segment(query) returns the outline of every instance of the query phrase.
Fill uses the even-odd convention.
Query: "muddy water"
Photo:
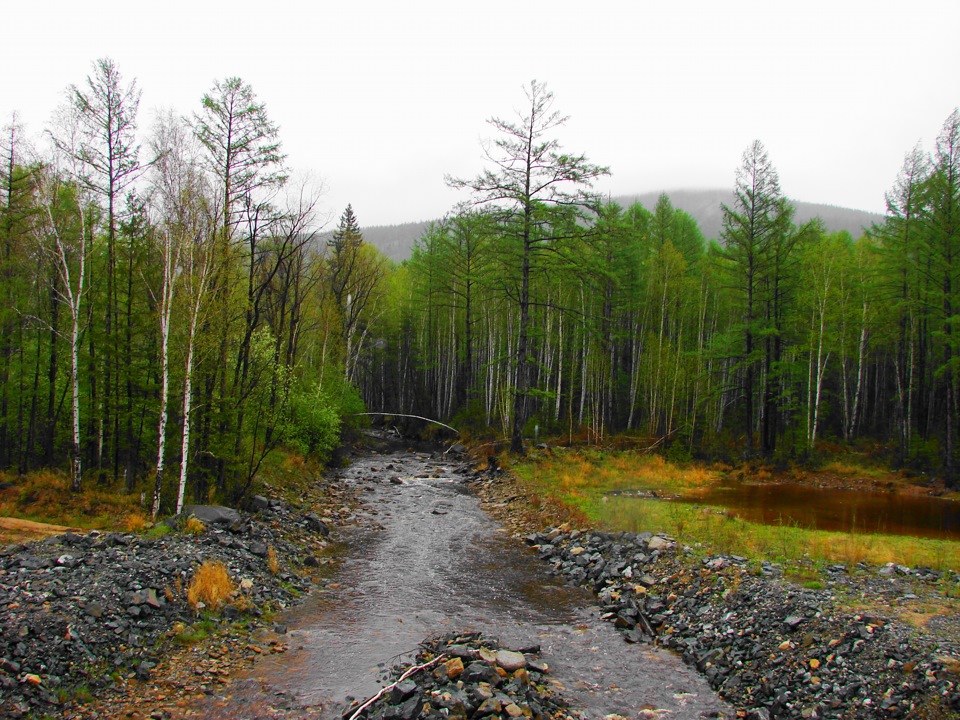
[[[692,718],[732,715],[731,710],[712,693],[704,680],[672,654],[650,647],[625,644],[609,623],[601,621],[590,594],[558,584],[529,549],[507,536],[480,508],[477,499],[467,492],[464,478],[442,462],[424,455],[404,454],[365,457],[343,473],[343,480],[362,489],[366,509],[348,540],[348,557],[333,579],[334,586],[316,594],[280,620],[288,625],[290,652],[260,661],[250,677],[233,684],[225,696],[212,698],[203,712],[209,717],[280,717],[282,707],[312,707],[311,717],[338,718],[349,698],[363,699],[377,692],[382,669],[397,659],[410,659],[422,639],[445,631],[479,630],[513,646],[538,644],[564,694],[591,719],[614,713],[635,718],[642,709],[656,710],[655,717]]]
[[[942,498],[857,490],[821,488],[792,485],[770,485],[743,483],[732,483],[712,488],[694,498],[681,498],[681,501],[722,506],[735,512],[746,520],[766,524],[792,524],[825,530],[852,531],[950,539],[960,539],[960,503]]]

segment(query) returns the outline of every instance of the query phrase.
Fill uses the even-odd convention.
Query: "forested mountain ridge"
[[[674,207],[684,211],[694,218],[706,238],[719,238],[722,220],[722,204],[730,204],[733,200],[733,192],[728,189],[681,189],[662,191],[669,197]],[[818,216],[823,221],[826,229],[831,232],[847,231],[855,238],[859,237],[864,228],[883,221],[883,215],[832,205],[791,200],[795,210],[795,222],[800,225]],[[409,258],[414,244],[432,222],[440,222],[439,218],[434,221],[422,221],[362,227],[364,241],[369,243],[390,259],[398,262]],[[614,196],[609,199],[625,208],[638,201],[647,209],[653,211],[661,191],[640,194]]]
[[[680,189],[682,190],[663,190],[675,208],[682,210],[694,218],[706,238],[715,239],[720,237],[723,215],[722,204],[731,205],[735,199],[731,189]],[[885,217],[880,214],[827,204],[807,202],[789,199],[795,210],[794,221],[799,226],[819,216],[828,232],[848,231],[854,239],[872,225],[882,223]],[[625,207],[639,201],[648,210],[653,211],[661,192],[649,192],[636,195],[613,196],[612,201]]]

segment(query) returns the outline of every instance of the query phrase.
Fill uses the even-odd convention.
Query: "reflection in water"
[[[694,498],[680,498],[682,502],[721,506],[732,510],[745,520],[766,524],[792,524],[816,529],[960,539],[960,503],[940,498],[854,490],[829,489],[792,485],[769,485],[736,483],[712,488]]]

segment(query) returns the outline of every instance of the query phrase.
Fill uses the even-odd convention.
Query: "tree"
[[[240,388],[228,386],[228,363],[235,313],[231,313],[232,295],[237,287],[245,288],[245,309],[238,315],[244,319],[243,337],[252,338],[251,325],[250,289],[258,244],[276,217],[270,204],[273,197],[286,180],[278,128],[269,118],[264,104],[258,100],[251,86],[235,76],[215,83],[211,91],[202,97],[202,111],[193,117],[194,132],[204,151],[204,159],[219,206],[215,255],[209,285],[211,309],[206,321],[215,327],[208,329],[215,337],[218,354],[206,370],[203,386],[204,418],[200,449],[212,452],[210,434],[215,428],[220,438],[215,455],[219,482],[225,481],[226,461],[222,453],[228,446],[227,438],[231,427],[239,434],[242,422],[238,415],[241,403]],[[249,338],[235,363],[234,380],[240,377],[249,365]],[[234,252],[234,245],[250,249],[246,258]]]
[[[960,308],[960,110],[955,109],[947,119],[936,142],[931,174],[927,182],[926,238],[931,260],[932,299],[940,313],[940,340],[942,356],[937,372],[945,392],[943,461],[948,483],[953,486],[957,481],[955,452],[958,426],[957,391],[958,363],[960,359],[960,334],[955,327],[957,312]]]
[[[342,215],[337,229],[328,243],[327,265],[330,289],[338,309],[341,321],[341,338],[344,357],[344,378],[349,383],[355,381],[356,359],[359,349],[356,345],[358,332],[364,313],[371,309],[384,272],[381,258],[368,252],[352,206],[348,204]]]
[[[124,193],[144,173],[140,161],[140,147],[136,140],[136,119],[141,94],[134,81],[124,87],[121,75],[114,61],[108,58],[102,58],[94,62],[94,73],[87,77],[85,88],[72,85],[68,88],[69,110],[73,115],[79,132],[76,139],[53,135],[54,142],[59,150],[70,155],[77,163],[78,182],[104,202],[107,245],[106,269],[106,295],[103,363],[104,401],[102,425],[107,435],[97,445],[112,448],[113,469],[115,477],[119,473],[120,445],[121,373],[129,373],[129,365],[121,362],[118,321],[120,314],[117,283],[117,238],[120,215],[120,202]],[[127,464],[131,464],[132,438],[127,437]],[[133,314],[128,309],[132,299],[129,295],[127,317],[132,320]],[[126,401],[129,406],[131,400],[129,390]],[[130,358],[131,350],[127,347],[126,357]]]
[[[918,404],[925,402],[925,394],[920,390],[925,384],[926,366],[922,328],[926,323],[922,299],[924,278],[920,256],[925,195],[924,188],[930,173],[929,160],[918,144],[906,155],[893,187],[886,195],[887,217],[882,226],[874,228],[872,232],[880,241],[880,282],[886,306],[897,328],[896,349],[894,359],[896,433],[899,441],[899,460],[904,463],[910,455],[918,414],[922,419],[923,413],[918,411]]]
[[[202,97],[202,113],[194,115],[194,129],[207,154],[206,161],[219,189],[221,206],[221,231],[225,239],[229,239],[234,228],[241,223],[246,204],[258,190],[270,191],[282,185],[287,177],[282,165],[285,157],[281,150],[278,127],[268,118],[265,104],[258,100],[251,86],[237,77],[230,77],[223,81],[216,81],[211,91]]]
[[[474,179],[446,178],[447,183],[454,188],[468,189],[474,194],[474,204],[494,204],[508,210],[520,243],[520,284],[516,294],[519,317],[514,364],[514,396],[510,451],[523,453],[522,432],[530,411],[531,363],[529,342],[531,294],[531,275],[538,262],[538,256],[556,239],[542,229],[550,226],[551,208],[562,207],[573,209],[596,202],[596,198],[586,191],[598,177],[608,174],[608,169],[589,163],[584,155],[572,155],[561,152],[560,142],[551,136],[552,131],[565,124],[568,118],[553,110],[554,97],[544,84],[533,80],[525,91],[527,110],[518,113],[515,121],[493,118],[488,122],[499,135],[493,142],[484,145],[484,152],[490,166]]]
[[[66,307],[69,314],[69,330],[66,337],[70,348],[70,377],[72,429],[71,436],[71,490],[78,493],[82,486],[83,465],[81,441],[81,410],[79,365],[82,334],[85,328],[86,266],[89,246],[90,220],[89,202],[76,182],[65,181],[63,176],[52,168],[45,168],[40,177],[40,195],[44,213],[40,251],[50,257],[55,270],[51,292],[55,302]]]
[[[737,170],[734,202],[732,206],[723,205],[723,222],[721,235],[725,245],[718,255],[725,260],[729,290],[739,299],[740,319],[734,330],[741,340],[739,358],[744,406],[743,419],[747,456],[753,453],[756,412],[755,398],[758,376],[764,380],[762,448],[767,455],[772,451],[775,440],[775,363],[780,360],[783,280],[792,249],[789,241],[792,210],[780,190],[779,178],[761,142],[755,140],[743,154],[741,166]]]
[[[28,160],[30,154],[22,138],[22,129],[15,114],[10,124],[4,127],[3,145],[0,149],[0,245],[0,467],[10,467],[16,462],[21,473],[25,471],[25,433],[21,423],[26,392],[23,383],[24,372],[19,373],[21,386],[15,390],[13,377],[16,355],[23,362],[25,339],[23,318],[28,312],[28,299],[36,279],[32,240],[38,215],[35,199],[37,180],[37,163]]]

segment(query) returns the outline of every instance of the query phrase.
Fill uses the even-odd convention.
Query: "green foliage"
[[[291,391],[285,436],[288,444],[304,455],[326,461],[340,442],[341,417],[338,406],[318,387],[310,393],[297,389]]]

